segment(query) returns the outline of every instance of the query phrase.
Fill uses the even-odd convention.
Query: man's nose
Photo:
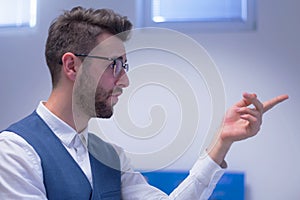
[[[123,71],[120,76],[117,80],[116,85],[122,88],[125,88],[129,86],[129,79],[126,72],[124,71]]]

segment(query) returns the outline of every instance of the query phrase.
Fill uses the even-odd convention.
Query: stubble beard
[[[102,118],[110,118],[113,114],[113,107],[112,103],[108,101],[109,98],[113,92],[112,90],[111,90],[107,92],[102,88],[100,88],[97,92],[95,96],[95,114],[97,114],[93,117]]]
[[[109,98],[111,95],[113,91],[111,90],[107,91],[103,88],[97,88],[96,93],[94,90],[94,92],[88,88],[79,88],[79,89],[75,91],[74,96],[75,97],[74,102],[76,107],[77,115],[77,117],[81,113],[85,115],[90,118],[96,117],[99,118],[110,118],[113,114],[113,106],[111,102],[109,102]]]

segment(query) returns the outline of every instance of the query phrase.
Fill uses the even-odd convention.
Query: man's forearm
[[[220,138],[218,138],[214,144],[208,149],[208,154],[212,159],[213,160],[219,165],[223,168],[226,168],[227,166],[226,162],[225,161],[225,157],[229,150],[233,142],[226,142],[224,141]]]

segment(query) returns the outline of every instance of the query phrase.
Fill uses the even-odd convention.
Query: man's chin
[[[98,118],[107,119],[111,118],[113,114],[101,115],[103,114],[95,116]]]
[[[105,110],[102,110],[96,113],[96,117],[98,118],[102,118],[107,119],[112,117],[113,113],[113,108]]]
[[[113,105],[111,101],[110,100],[108,104],[108,102],[103,103],[105,102],[96,102],[95,107],[95,112],[96,116],[94,117],[101,118],[107,118],[105,119],[112,117],[113,113],[113,109],[114,103]]]

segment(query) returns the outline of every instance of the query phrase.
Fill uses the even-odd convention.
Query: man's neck
[[[72,100],[69,96],[73,96],[64,91],[62,91],[58,89],[54,89],[51,94],[48,100],[45,104],[46,108],[50,110],[51,112],[78,132],[80,132],[86,128],[88,124],[89,118],[89,117],[83,114],[76,111],[75,112],[72,106]]]

